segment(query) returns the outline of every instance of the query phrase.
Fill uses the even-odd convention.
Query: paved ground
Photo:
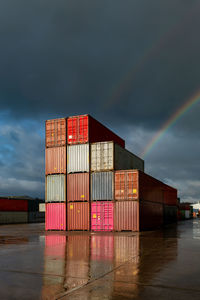
[[[99,300],[110,299],[114,300],[123,299],[182,299],[200,299],[200,219],[191,221],[180,222],[177,226],[173,225],[161,231],[139,233],[92,234],[78,232],[74,233],[44,232],[44,224],[9,225],[0,226],[0,299],[61,299],[80,300],[92,299]]]

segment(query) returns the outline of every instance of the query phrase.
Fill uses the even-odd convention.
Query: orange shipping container
[[[46,175],[55,174],[66,174],[66,146],[61,146],[63,147],[58,147],[46,148],[45,151],[45,173]]]
[[[67,201],[89,201],[90,197],[89,181],[90,175],[89,173],[75,173],[73,174],[68,174],[67,177]]]
[[[66,145],[67,127],[67,123],[66,118],[59,118],[61,119],[57,119],[47,120],[45,125],[46,129],[46,147],[51,147],[62,146]]]
[[[67,204],[67,229],[70,230],[90,230],[90,206],[89,202],[72,202]]]

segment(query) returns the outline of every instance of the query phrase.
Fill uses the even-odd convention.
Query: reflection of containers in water
[[[45,201],[48,202],[65,202],[66,200],[66,175],[62,174],[58,174],[60,175],[50,175],[46,176],[46,194]]]
[[[90,198],[89,181],[90,176],[89,173],[75,173],[73,174],[68,174],[67,177],[67,201],[89,201]]]
[[[110,200],[114,200],[114,173],[113,171],[110,171],[106,172],[102,172],[92,173],[91,176],[91,200],[94,201]]]
[[[0,211],[0,224],[8,224],[27,223],[28,221],[28,212],[24,211],[20,212],[21,211]]]
[[[45,236],[45,256],[52,256],[56,258],[61,258],[65,259],[65,254],[66,240],[66,236],[53,234]]]
[[[125,141],[106,127],[98,121],[88,115],[81,115],[77,116],[73,116],[68,118],[67,123],[68,127],[68,131],[67,136],[68,144],[76,144],[91,143],[105,141],[113,141],[120,145],[120,146],[124,148],[125,146]]]
[[[90,230],[90,206],[89,202],[72,202],[67,204],[67,226],[68,230]]]
[[[115,203],[115,224],[114,229],[117,231],[138,231],[139,229],[139,205],[138,201],[118,201],[116,202]]]
[[[119,265],[131,259],[135,258],[135,261],[138,261],[139,255],[139,235],[132,236],[116,235],[114,238],[114,244],[115,256],[114,254],[115,260],[115,266]]]
[[[172,206],[164,205],[163,210],[164,208],[163,212],[164,216],[164,224],[168,224],[177,222],[177,206]]]
[[[103,142],[95,143],[91,144],[91,171],[105,171],[114,170],[135,169],[139,169],[143,171],[144,171],[144,162],[142,159],[123,148],[111,141],[107,142]]]
[[[94,231],[113,231],[114,229],[114,202],[106,201],[98,201],[96,202],[92,202],[91,205],[91,230]]]
[[[46,204],[45,223],[45,229],[48,230],[66,230],[66,204],[64,203],[48,203]]]
[[[67,147],[67,173],[68,173],[89,172],[90,168],[89,163],[90,165],[89,158],[89,144],[81,144],[79,145],[72,145]]]
[[[45,151],[45,173],[46,175],[55,174],[66,174],[66,146],[61,146],[63,147],[58,147],[46,148]]]
[[[47,120],[45,124],[46,128],[46,147],[51,147],[62,146],[66,145],[66,131],[67,133],[66,127],[67,129],[66,119],[64,118],[59,118],[61,119],[57,119]]]
[[[139,202],[140,208],[139,210],[140,212],[139,226],[140,230],[149,230],[159,228],[163,225],[163,204],[159,203],[155,203],[147,201],[141,201]]]

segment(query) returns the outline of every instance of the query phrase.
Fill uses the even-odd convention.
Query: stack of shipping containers
[[[60,119],[46,120],[46,138],[45,161],[45,166],[46,184],[45,197],[46,205],[45,222],[45,226],[46,230],[66,230],[66,151],[67,153],[66,135],[67,127],[65,118]]]

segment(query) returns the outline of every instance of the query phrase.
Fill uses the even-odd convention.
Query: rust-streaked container
[[[48,120],[45,122],[46,136],[46,147],[51,147],[62,146],[66,145],[67,126],[67,123],[66,118],[61,118],[57,119],[54,119]]]
[[[90,187],[89,183],[90,175],[89,173],[76,173],[72,174],[68,174],[67,177],[67,201],[89,201],[90,199]]]
[[[64,203],[48,203],[47,205],[46,203],[45,224],[45,229],[48,230],[66,230],[66,204]]]
[[[96,142],[107,141],[113,141],[118,144],[122,147],[124,148],[125,146],[125,141],[109,129],[89,115],[81,115],[77,116],[68,117],[67,122],[68,131],[67,136],[68,144],[92,143]]]
[[[119,201],[115,202],[115,214],[114,229],[117,231],[139,231],[139,202],[137,201]]]
[[[61,146],[63,147],[56,147],[46,148],[45,151],[45,173],[46,175],[57,174],[66,174],[66,146]]]
[[[90,203],[88,202],[72,202],[67,204],[67,229],[70,230],[90,230]]]

